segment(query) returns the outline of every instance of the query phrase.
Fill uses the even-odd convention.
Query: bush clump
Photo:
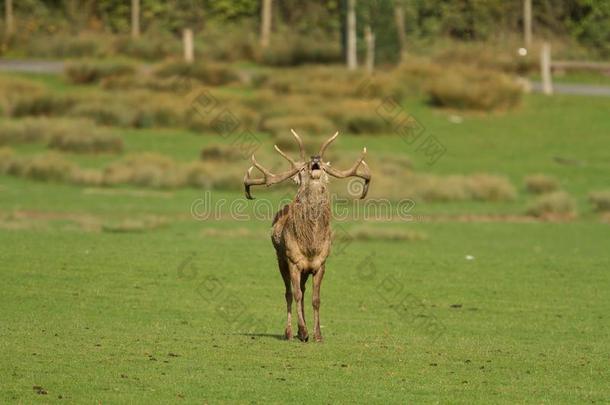
[[[409,196],[432,202],[463,201],[469,200],[498,202],[499,201],[508,201],[513,200],[516,196],[516,189],[508,179],[504,177],[487,174],[475,174],[470,176],[454,175],[444,177],[432,175],[414,175],[409,177],[404,187],[408,192]]]
[[[39,142],[46,139],[46,129],[48,126],[48,120],[39,118],[26,118],[26,119],[14,121],[4,121],[0,123],[0,145],[4,145],[20,143],[26,143]]]
[[[65,115],[73,106],[77,104],[77,100],[73,96],[60,94],[53,94],[45,91],[44,93],[32,95],[26,94],[15,98],[11,110],[11,115],[15,117],[34,116],[56,116]]]
[[[155,74],[160,77],[165,78],[176,76],[186,77],[195,79],[205,84],[216,86],[224,85],[240,80],[239,74],[231,67],[223,64],[206,62],[207,63],[192,63],[178,62],[174,61],[165,64],[156,70]]]
[[[541,194],[556,191],[559,189],[559,182],[554,178],[550,176],[542,174],[533,174],[525,178],[525,187],[528,192],[535,194]]]
[[[589,202],[593,205],[594,210],[600,212],[610,212],[610,190],[605,190],[603,191],[597,191],[589,193],[588,198]]]
[[[123,149],[123,141],[118,137],[104,130],[90,126],[86,126],[82,128],[72,128],[68,131],[55,133],[51,136],[48,144],[50,148],[71,152],[80,153],[120,153]]]
[[[114,43],[114,49],[116,53],[134,58],[150,61],[162,60],[172,55],[179,53],[180,47],[180,42],[172,36],[155,34],[147,34],[147,35],[136,39],[129,37],[121,37],[116,39]]]
[[[107,53],[108,38],[104,36],[83,34],[79,35],[48,35],[31,37],[27,42],[22,45],[26,55],[30,57],[55,58],[59,59],[72,58],[94,57],[101,56]]]
[[[110,77],[117,77],[132,76],[135,74],[136,70],[132,64],[121,62],[109,62],[87,61],[70,62],[65,69],[66,76],[71,83],[76,84],[90,84],[99,82],[102,79]]]
[[[442,74],[428,84],[427,89],[431,104],[442,107],[470,110],[488,111],[509,109],[518,105],[522,97],[522,88],[507,75],[489,70],[484,70],[463,66],[457,66],[450,69],[444,70]]]
[[[576,212],[576,205],[572,197],[566,191],[556,191],[549,193],[543,194],[537,197],[527,208],[526,213],[535,217],[548,218],[553,218],[557,217],[562,218],[575,216]]]

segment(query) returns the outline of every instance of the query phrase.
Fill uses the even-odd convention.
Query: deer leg
[[[283,280],[285,284],[285,295],[287,310],[287,319],[285,331],[285,336],[287,340],[291,340],[293,336],[292,331],[292,323],[291,318],[292,312],[291,310],[293,297],[292,293],[290,272],[286,261],[279,259],[278,261],[280,270]]]
[[[313,279],[313,286],[312,303],[314,315],[314,338],[316,342],[322,342],[322,336],[320,326],[319,307],[320,309],[320,290],[321,284],[324,274],[325,269],[325,265],[323,264],[318,271],[314,274]]]
[[[310,273],[301,273],[300,287],[303,297],[301,301],[301,310],[303,314],[303,318],[305,323],[306,323],[304,305],[305,300],[306,284],[308,280],[309,274]]]
[[[300,287],[301,279],[301,273],[299,268],[291,263],[289,264],[293,295],[294,300],[297,307],[298,319],[298,336],[301,341],[308,341],[308,334],[304,318],[302,301],[303,299],[303,294]]]

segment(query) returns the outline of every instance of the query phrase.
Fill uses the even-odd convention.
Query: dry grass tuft
[[[63,121],[55,121],[55,125],[49,128],[49,148],[78,153],[120,153],[123,149],[123,140],[107,130],[95,127],[89,121],[81,120],[67,121]]]
[[[210,161],[216,161],[233,162],[243,160],[244,156],[238,149],[233,146],[227,145],[208,145],[201,150],[200,155],[201,160],[205,162]]]
[[[49,120],[42,118],[28,118],[23,120],[13,121],[4,121],[0,122],[0,145],[4,145],[22,143],[40,142],[46,139],[46,129],[49,123]]]
[[[504,177],[486,174],[475,174],[470,176],[454,175],[443,177],[431,175],[412,175],[404,188],[411,197],[431,202],[460,201],[470,200],[485,201],[509,201],[514,199],[517,194],[516,189],[508,179]]]
[[[600,212],[610,212],[610,190],[605,190],[601,191],[597,191],[589,193],[588,198],[589,202],[593,205],[594,210]]]
[[[123,62],[111,62],[89,61],[78,61],[69,63],[65,69],[65,74],[69,82],[76,84],[87,84],[96,83],[105,78],[112,77],[130,77],[134,75],[136,71],[135,67],[132,64]]]
[[[216,86],[225,85],[230,83],[240,81],[239,75],[231,66],[223,64],[206,62],[207,63],[195,63],[191,64],[175,61],[164,64],[155,71],[155,75],[162,78],[166,78],[178,76],[191,78],[212,86]]]
[[[542,174],[534,174],[526,177],[524,181],[526,190],[531,193],[536,194],[541,194],[556,191],[559,189],[559,182],[554,178],[550,176]]]
[[[426,86],[430,101],[435,106],[459,109],[488,111],[509,109],[519,104],[522,97],[522,89],[512,78],[504,74],[489,70],[484,70],[463,66],[456,66],[451,69],[446,69],[440,76],[433,80]]]
[[[573,218],[576,214],[576,204],[572,197],[566,191],[555,191],[555,192],[543,194],[537,197],[527,208],[526,213],[533,216],[543,218]]]

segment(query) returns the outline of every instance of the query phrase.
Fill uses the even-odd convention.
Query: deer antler
[[[303,165],[299,166],[295,166],[290,170],[277,174],[271,172],[258,163],[252,154],[252,161],[253,165],[247,171],[244,177],[245,194],[247,199],[254,199],[251,195],[250,190],[250,186],[257,185],[263,185],[270,186],[284,181],[290,178],[296,174],[302,169]],[[263,176],[262,178],[251,178],[251,171],[255,167],[262,172]]]
[[[321,147],[318,155],[322,158],[327,147],[338,137],[339,133],[338,130],[334,135],[325,141]]]
[[[360,157],[356,161],[351,168],[343,171],[333,168],[329,163],[322,161],[323,168],[328,174],[337,178],[357,177],[364,180],[364,184],[362,193],[359,199],[364,199],[368,192],[368,188],[371,178],[370,171],[366,162],[364,160],[367,152],[366,147],[364,147]],[[319,154],[321,158],[326,149],[338,136],[338,131],[331,137],[326,141],[325,141],[320,150]],[[363,173],[358,173],[358,169],[361,165],[364,168]]]
[[[250,186],[257,185],[263,185],[270,186],[286,180],[298,173],[305,165],[305,152],[302,141],[298,134],[293,130],[291,130],[299,145],[302,161],[296,162],[282,151],[277,145],[274,145],[275,150],[292,165],[292,169],[278,174],[274,174],[258,163],[252,154],[252,166],[248,169],[244,177],[245,194],[247,199],[254,199],[251,195],[250,190]],[[263,174],[263,178],[251,178],[251,173],[254,166]]]

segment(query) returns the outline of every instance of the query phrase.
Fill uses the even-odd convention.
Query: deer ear
[[[296,184],[300,186],[301,182],[300,175],[300,173],[295,174],[292,178],[293,182]]]

